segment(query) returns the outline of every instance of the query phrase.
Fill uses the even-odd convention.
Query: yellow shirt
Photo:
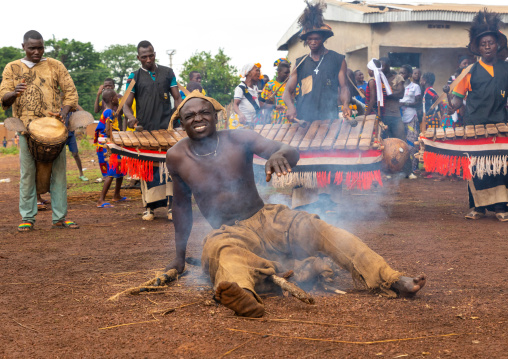
[[[75,109],[78,104],[78,93],[71,77],[64,65],[58,60],[49,58],[36,64],[31,69],[20,60],[13,61],[7,64],[3,72],[3,78],[0,88],[0,104],[4,95],[13,91],[23,78],[28,87],[15,101],[12,106],[13,110],[13,116],[21,119],[26,127],[34,118],[44,117],[48,117],[50,112],[54,112],[59,113],[62,106],[70,106]],[[60,91],[63,91],[63,100],[60,99]],[[2,104],[2,106],[5,110],[7,107]]]

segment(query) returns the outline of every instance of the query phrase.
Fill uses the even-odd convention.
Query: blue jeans
[[[36,171],[36,164],[28,148],[27,140],[24,135],[20,135],[19,139],[20,153],[19,151],[20,165],[20,188],[19,209],[23,222],[35,223],[35,217],[37,213]],[[56,160],[52,163],[52,170],[50,186],[52,215],[52,219],[53,223],[64,220],[67,213],[67,194],[66,171],[66,152],[64,148]]]

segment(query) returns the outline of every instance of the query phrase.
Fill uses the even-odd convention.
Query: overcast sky
[[[211,51],[215,53],[220,47],[224,48],[226,54],[232,58],[232,63],[239,71],[246,62],[258,62],[262,64],[262,71],[271,77],[274,73],[273,63],[277,58],[286,56],[286,52],[278,52],[275,45],[303,10],[305,5],[303,0],[190,0],[143,1],[125,0],[119,1],[95,0],[73,1],[54,0],[44,1],[37,0],[13,1],[3,0],[2,5],[2,17],[0,21],[3,31],[0,40],[0,46],[20,46],[23,34],[30,29],[38,30],[47,39],[54,35],[57,39],[66,38],[92,43],[96,50],[102,50],[112,44],[136,44],[142,40],[148,40],[153,44],[161,64],[168,65],[170,60],[165,51],[176,48],[176,54],[173,58],[173,66],[177,75],[181,64],[196,51]],[[436,2],[474,4],[480,1],[463,0],[459,1],[449,0]],[[493,4],[502,5],[507,2],[500,0],[482,0],[481,4]],[[404,3],[404,1],[388,0],[383,3]],[[430,1],[417,1],[422,4]]]

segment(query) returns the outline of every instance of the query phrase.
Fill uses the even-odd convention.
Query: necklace
[[[321,57],[321,58],[317,66],[314,70],[314,71],[316,74],[317,75],[319,71],[319,67],[321,63],[324,58],[325,54],[324,53]]]
[[[217,142],[215,150],[209,153],[205,154],[198,154],[193,148],[193,151],[196,156],[203,157],[208,156],[213,154],[214,156],[215,157],[217,153],[218,147],[219,146],[220,138],[218,134],[217,135]]]

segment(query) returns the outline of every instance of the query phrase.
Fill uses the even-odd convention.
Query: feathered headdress
[[[307,7],[305,9],[303,13],[298,20],[299,25],[302,27],[300,38],[305,41],[308,35],[312,33],[319,33],[323,36],[324,40],[334,35],[332,30],[330,26],[324,23],[323,13],[326,8],[326,4],[322,0],[318,0],[312,3],[306,0]]]
[[[490,12],[485,8],[484,10],[478,12],[473,19],[469,33],[470,42],[468,46],[469,50],[475,55],[480,56],[478,47],[480,38],[487,35],[492,35],[497,38],[499,47],[498,52],[506,48],[507,46],[507,38],[499,29],[501,21],[500,15],[494,12]]]

